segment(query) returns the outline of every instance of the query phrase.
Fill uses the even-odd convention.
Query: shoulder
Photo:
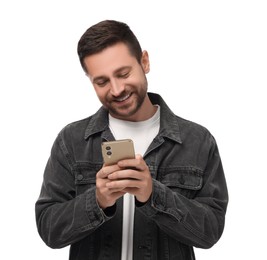
[[[107,126],[108,124],[108,114],[106,109],[102,107],[96,112],[96,113],[86,118],[70,123],[63,128],[60,132],[60,135],[64,137],[72,138],[76,140],[86,139],[91,135],[102,132]]]
[[[57,138],[62,140],[65,143],[74,143],[77,141],[79,142],[84,140],[85,133],[90,121],[91,121],[93,116],[89,116],[89,117],[75,121],[72,122],[66,125],[59,131],[58,136]]]
[[[193,121],[177,116],[176,117],[180,130],[181,138],[183,141],[183,142],[189,139],[191,140],[195,140],[195,142],[205,142],[210,144],[211,145],[216,143],[214,142],[216,142],[214,137],[210,131],[206,126],[203,126],[203,125]]]
[[[62,128],[61,132],[71,131],[73,130],[77,130],[82,129],[80,130],[85,130],[90,121],[93,116],[90,116],[76,121],[74,121],[68,124]]]
[[[195,133],[204,134],[210,133],[210,131],[205,126],[201,124],[184,118],[176,115],[176,118],[179,125],[181,129],[185,130],[192,131]]]

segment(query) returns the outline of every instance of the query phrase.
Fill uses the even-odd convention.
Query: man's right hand
[[[121,169],[117,164],[115,165],[107,166],[103,165],[103,166],[98,172],[96,175],[96,198],[100,208],[104,209],[112,206],[116,203],[117,199],[118,199],[126,193],[123,189],[112,189],[107,187],[106,184],[113,181],[108,179],[108,175],[119,170],[121,170]]]

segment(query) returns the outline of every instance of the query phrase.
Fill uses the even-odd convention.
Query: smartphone
[[[103,159],[106,165],[110,165],[115,164],[119,161],[125,159],[131,159],[135,158],[135,154],[133,141],[130,139],[124,139],[120,140],[104,142],[102,144],[102,153]]]

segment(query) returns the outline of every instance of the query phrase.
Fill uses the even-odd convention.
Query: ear
[[[150,67],[149,56],[147,51],[143,51],[141,60],[141,64],[143,69],[145,73],[148,73],[150,71]]]

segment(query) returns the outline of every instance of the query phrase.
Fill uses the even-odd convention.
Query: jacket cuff
[[[165,208],[166,194],[166,190],[165,192],[166,186],[161,183],[153,179],[153,190],[149,200],[145,203],[141,203],[136,200],[136,205],[146,216],[151,217],[159,212],[163,212]]]
[[[105,208],[106,209],[101,209],[100,207],[101,212],[105,219],[106,220],[110,219],[115,215],[116,209],[117,208],[116,204],[116,202],[113,206]]]
[[[89,219],[89,221],[93,227],[96,227],[100,225],[110,218],[111,218],[108,213],[106,216],[106,214],[99,206],[96,199],[95,188],[90,188],[86,193],[86,212]]]

